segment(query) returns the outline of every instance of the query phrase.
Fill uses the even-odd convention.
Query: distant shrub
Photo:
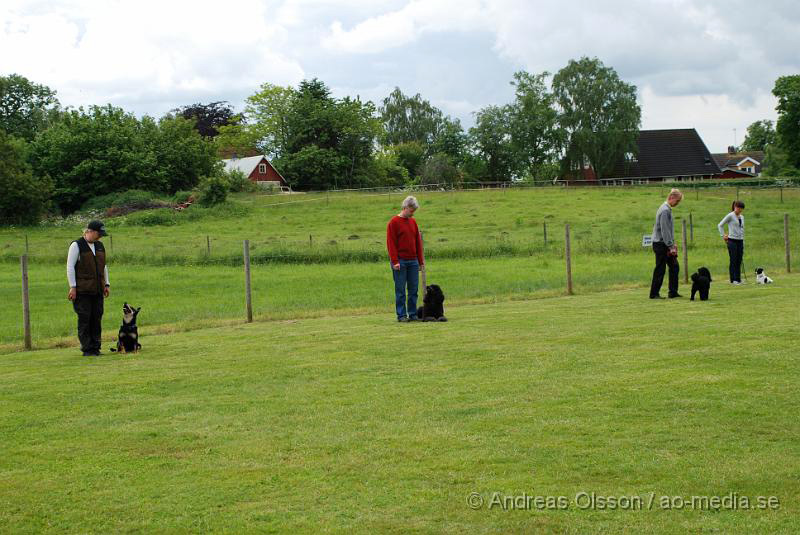
[[[229,191],[234,192],[253,192],[258,190],[258,186],[253,182],[240,170],[231,170],[230,172],[226,172],[225,177],[229,184]]]
[[[226,200],[229,189],[229,183],[223,176],[215,175],[204,179],[200,184],[199,203],[204,206],[212,206],[223,202]]]
[[[188,202],[189,198],[193,196],[193,191],[178,191],[173,195],[172,200],[173,202],[178,204]]]
[[[155,210],[135,213],[130,215],[126,218],[126,224],[134,226],[168,226],[175,225],[177,222],[176,212],[171,209],[165,208]]]
[[[119,215],[132,211],[166,206],[167,202],[157,193],[141,190],[128,190],[123,192],[116,192],[91,198],[81,207],[81,211],[96,211],[111,210],[116,213],[108,215]]]

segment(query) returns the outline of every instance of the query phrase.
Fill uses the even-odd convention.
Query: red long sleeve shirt
[[[411,260],[416,258],[422,266],[424,262],[423,248],[418,227],[415,220],[412,217],[406,218],[399,216],[394,216],[389,222],[387,226],[387,247],[390,259],[393,265],[398,263],[398,259]]]

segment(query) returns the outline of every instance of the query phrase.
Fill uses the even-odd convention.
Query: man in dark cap
[[[103,299],[109,296],[110,288],[104,247],[99,238],[108,235],[101,221],[94,220],[89,222],[81,238],[71,243],[68,254],[67,265],[67,276],[70,288],[67,298],[73,302],[73,307],[78,316],[78,336],[84,356],[99,356],[101,347],[101,324],[103,312]]]

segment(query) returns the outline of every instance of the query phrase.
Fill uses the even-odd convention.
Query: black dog
[[[701,301],[708,300],[710,287],[712,280],[710,272],[706,267],[700,267],[694,275],[690,276],[693,282],[691,292],[691,300],[695,300],[695,294],[699,292]]]
[[[136,323],[136,319],[141,307],[134,308],[126,303],[123,306],[123,321],[119,330],[116,348],[109,348],[112,352],[117,351],[121,353],[135,353],[142,347],[138,340],[138,329]]]
[[[448,321],[444,314],[443,304],[445,297],[440,287],[436,284],[427,286],[423,300],[423,306],[418,308],[417,317],[423,321]]]

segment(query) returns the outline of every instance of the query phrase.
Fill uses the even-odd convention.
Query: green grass
[[[385,258],[385,232],[387,220],[398,211],[405,193],[379,194],[334,193],[285,196],[236,194],[230,204],[209,210],[194,206],[184,213],[170,213],[175,225],[130,225],[128,220],[147,218],[147,211],[105,221],[113,237],[112,260],[128,264],[172,264],[241,263],[243,239],[249,239],[254,260],[278,262],[330,262],[373,261]],[[565,222],[571,225],[573,250],[577,253],[614,253],[638,251],[643,234],[651,233],[655,211],[664,198],[665,188],[650,187],[642,188],[548,188],[504,191],[420,192],[421,209],[415,214],[423,233],[430,258],[468,258],[492,256],[526,256],[544,251],[543,224],[547,224],[549,248],[563,251]],[[800,214],[800,189],[785,189],[783,205],[778,190],[742,188],[738,194],[747,204],[748,247],[780,252],[783,242],[783,213]],[[62,264],[69,243],[81,234],[81,221],[58,226],[0,229],[0,260],[18,263],[28,237],[30,257],[38,263]],[[737,190],[721,188],[693,192],[688,188],[685,201],[675,210],[677,234],[690,211],[693,215],[695,248],[719,247],[716,225],[728,211]],[[792,237],[800,236],[800,224],[793,220]],[[211,243],[210,259],[207,253],[207,236]],[[111,239],[104,240],[111,251]]]
[[[405,194],[380,195],[339,193],[289,196],[267,195],[238,195],[224,207],[176,215],[177,225],[137,227],[118,218],[107,221],[115,242],[107,238],[113,296],[107,301],[104,330],[111,338],[119,323],[119,310],[124,300],[143,307],[141,320],[153,333],[232,323],[244,316],[241,238],[251,239],[255,312],[259,319],[306,317],[332,313],[381,311],[391,315],[392,291],[385,250],[385,226]],[[544,188],[529,190],[419,193],[422,206],[416,217],[425,233],[430,281],[444,286],[449,303],[459,304],[556,295],[564,291],[564,223],[571,223],[574,277],[577,291],[583,293],[618,287],[639,287],[649,284],[653,254],[640,246],[642,234],[650,233],[655,210],[662,199],[662,188]],[[33,338],[37,347],[74,344],[75,318],[67,302],[64,263],[68,242],[80,233],[80,225],[60,227],[0,228],[0,300],[9,304],[0,314],[0,353],[21,349],[22,333],[20,294],[19,257],[27,234],[31,251],[30,274]],[[747,202],[747,241],[744,264],[749,274],[756,264],[779,276],[784,268],[783,213],[792,213],[791,243],[800,244],[800,190],[785,189],[783,205],[778,191],[742,188],[739,195]],[[726,278],[727,253],[715,227],[737,192],[733,189],[687,191],[686,200],[675,210],[678,233],[690,210],[693,214],[694,240],[689,249],[689,269],[707,265],[719,281]],[[206,254],[206,235],[212,236],[212,255]],[[548,245],[543,244],[542,225],[548,224]],[[800,254],[794,252],[794,269],[800,269]]]
[[[714,285],[711,302],[650,301],[637,288],[576,296],[449,307],[447,324],[398,324],[387,314],[347,315],[265,322],[155,336],[144,330],[140,355],[82,358],[74,347],[3,355],[0,366],[0,527],[14,533],[112,532],[347,533],[746,533],[793,534],[800,531],[798,461],[800,363],[798,357],[800,275],[782,275],[771,287]],[[779,510],[661,510],[614,511],[578,510],[573,501],[579,491],[601,495],[712,496],[777,496]],[[493,492],[511,495],[566,495],[573,503],[567,511],[487,509]],[[465,501],[472,491],[484,497],[484,507],[472,511]]]

